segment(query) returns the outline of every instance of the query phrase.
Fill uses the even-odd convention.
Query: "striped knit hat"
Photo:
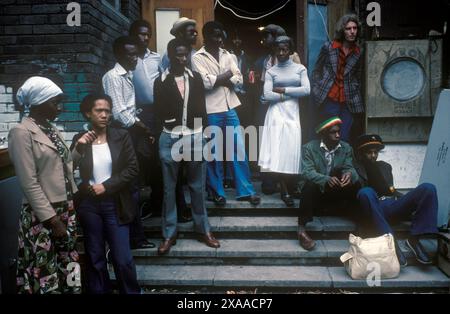
[[[342,124],[342,120],[338,117],[336,116],[327,119],[318,125],[315,130],[317,134],[321,133],[324,130],[330,128],[335,125]]]

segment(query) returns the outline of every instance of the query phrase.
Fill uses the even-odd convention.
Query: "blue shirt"
[[[135,89],[136,106],[148,105],[152,105],[154,101],[154,97],[153,92],[154,82],[159,76],[162,71],[161,68],[161,59],[159,54],[151,51],[147,49],[143,59],[139,58],[137,64],[135,71],[133,71],[133,82]]]

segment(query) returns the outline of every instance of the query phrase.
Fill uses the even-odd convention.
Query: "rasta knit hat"
[[[321,133],[322,131],[331,127],[335,125],[339,125],[342,124],[342,120],[339,117],[335,116],[325,120],[318,125],[315,130],[317,134]]]

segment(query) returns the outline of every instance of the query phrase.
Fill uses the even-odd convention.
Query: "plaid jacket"
[[[339,59],[339,48],[334,49],[332,43],[333,42],[326,42],[322,47],[313,72],[312,75],[312,93],[315,103],[319,106],[323,104],[336,78]],[[344,74],[344,86],[346,103],[351,113],[360,113],[364,112],[364,107],[360,87],[362,67],[362,51],[358,53],[354,53],[348,56]]]

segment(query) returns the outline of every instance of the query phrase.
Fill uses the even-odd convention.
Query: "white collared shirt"
[[[127,71],[117,62],[114,67],[103,76],[102,83],[104,92],[112,98],[113,104],[112,108],[113,118],[119,122],[126,128],[133,126],[138,119],[136,115],[135,94],[133,82],[133,76],[131,71]]]
[[[180,136],[190,135],[202,132],[202,127],[194,130],[187,127],[187,115],[189,95],[190,91],[189,76],[193,78],[193,72],[186,67],[183,75],[184,83],[184,95],[182,95],[183,101],[182,125],[174,127],[172,130],[169,130],[164,127],[163,130],[164,132],[175,135]],[[164,82],[170,72],[169,73],[169,69],[166,69],[161,76],[161,81]]]
[[[329,175],[331,171],[331,169],[336,151],[341,147],[341,146],[340,142],[333,150],[329,150],[328,148],[322,140],[319,146],[324,149],[325,158],[327,162],[327,175]]]
[[[149,105],[153,104],[154,100],[154,95],[153,90],[154,86],[154,82],[159,76],[161,72],[161,59],[159,54],[148,49],[147,48],[143,59],[139,58],[137,64],[136,68],[133,72],[133,82],[135,90],[136,104],[137,106],[144,105]]]
[[[234,86],[238,86],[243,84],[243,77],[232,55],[227,51],[221,48],[219,51],[219,63],[211,54],[206,51],[205,47],[203,47],[192,56],[192,69],[201,74],[205,89],[206,110],[208,114],[226,112],[240,105],[241,104],[235,92],[235,91],[223,86],[215,87],[217,76],[224,73],[229,70],[233,71],[233,76],[230,80]]]

